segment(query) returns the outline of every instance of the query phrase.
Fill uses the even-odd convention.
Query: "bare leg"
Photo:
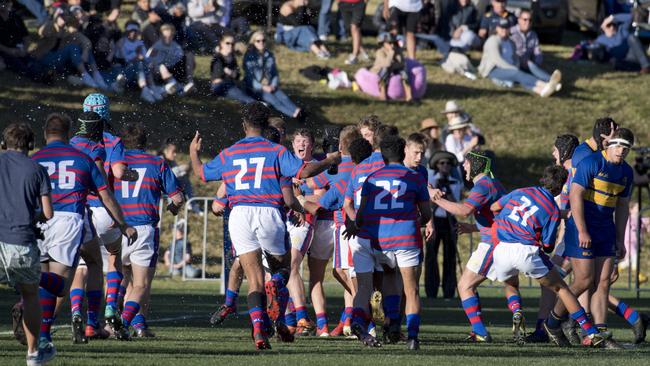
[[[38,284],[18,284],[18,289],[22,297],[23,305],[23,325],[27,342],[28,349],[28,353],[35,353],[38,349],[38,340],[41,323],[41,309],[39,301],[39,288]]]

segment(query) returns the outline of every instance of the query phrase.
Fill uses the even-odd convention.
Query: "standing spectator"
[[[275,41],[280,44],[284,44],[289,48],[296,51],[305,52],[311,51],[319,58],[324,59],[328,59],[330,54],[323,42],[319,38],[310,22],[311,15],[308,6],[307,8],[308,0],[288,0],[280,7],[280,13],[276,27]]]
[[[481,19],[478,34],[481,39],[484,40],[494,33],[501,20],[506,20],[508,29],[517,23],[516,17],[506,9],[507,0],[492,0],[491,3],[492,8],[491,11],[486,12]]]
[[[185,228],[186,222],[182,219],[177,222],[174,232],[174,244],[164,252],[164,264],[169,270],[172,276],[181,276],[184,268],[185,278],[197,278],[201,276],[201,270],[191,265],[192,257],[191,243],[187,241],[184,247]]]
[[[478,13],[476,8],[470,0],[458,0],[458,6],[456,11],[452,16],[449,22],[450,34],[451,38],[450,42],[450,46],[458,49],[464,52],[475,46],[480,45],[480,40],[476,33],[479,24],[478,21]]]
[[[438,266],[438,254],[441,242],[443,246],[442,290],[444,299],[453,298],[456,291],[456,272],[457,242],[456,221],[455,216],[434,204],[433,209],[433,217],[434,237],[426,243],[425,264],[425,291],[428,298],[436,298],[441,281],[440,272]],[[438,189],[444,192],[447,199],[453,202],[460,202],[464,184],[462,179],[455,178],[452,173],[457,167],[458,163],[454,154],[444,151],[439,151],[434,154],[431,160],[431,166],[433,170],[429,180],[431,188]]]
[[[389,31],[395,34],[405,34],[406,38],[406,43],[407,57],[414,60],[416,56],[416,46],[415,31],[416,33],[419,17],[419,13],[422,8],[422,0],[384,0],[384,17],[389,23]]]
[[[161,37],[149,50],[147,54],[153,75],[163,81],[165,90],[169,95],[173,95],[180,91],[184,95],[194,88],[193,76],[194,68],[194,58],[192,53],[185,53],[182,48],[175,40],[176,28],[171,24],[163,24],[160,28]],[[186,84],[180,85],[177,80],[181,79]]]
[[[449,136],[448,134],[445,140],[445,147],[447,151],[455,155],[458,163],[462,165],[465,155],[476,148],[479,143],[479,136],[473,134],[470,130],[469,120],[466,115],[460,115],[451,120],[448,126]]]
[[[22,123],[12,123],[3,131],[2,150],[8,150],[0,155],[0,198],[2,202],[0,209],[0,282],[16,288],[22,296],[22,312],[18,306],[14,318],[14,326],[20,335],[23,329],[27,345],[27,364],[42,364],[51,360],[56,352],[52,342],[39,342],[39,332],[41,325],[41,307],[39,301],[39,284],[41,275],[40,256],[35,234],[35,222],[48,220],[53,217],[50,193],[51,189],[50,181],[45,169],[27,157],[28,153],[34,146],[34,135],[29,125]],[[37,213],[38,206],[42,212]]]
[[[519,63],[519,69],[524,71],[529,72],[539,79],[546,82],[550,81],[550,75],[545,71],[541,67],[543,59],[538,36],[532,28],[532,16],[530,10],[523,9],[520,13],[517,21],[517,25],[511,28],[511,32],[510,39],[514,42]]]
[[[331,29],[331,10],[334,0],[321,0],[321,7],[319,12],[318,25],[318,35],[320,40],[324,42],[327,41],[327,38],[330,33]],[[336,12],[335,17],[337,25],[338,33],[338,37],[341,41],[346,39],[346,34],[345,25],[340,11]]]
[[[369,60],[369,58],[362,46],[361,28],[365,14],[366,4],[365,0],[339,0],[339,11],[340,11],[345,24],[345,28],[349,30],[352,41],[352,52],[345,61],[345,64],[350,65],[355,64],[359,61],[365,62]]]
[[[420,132],[422,134],[426,137],[427,141],[425,148],[424,158],[425,164],[429,169],[429,165],[430,160],[436,152],[445,150],[445,148],[441,141],[440,136],[440,128],[437,122],[434,118],[427,118],[421,121]]]
[[[301,117],[301,109],[296,106],[283,91],[279,90],[279,76],[274,55],[266,48],[266,38],[263,31],[257,31],[251,36],[248,50],[244,56],[244,69],[245,73],[244,80],[249,93],[269,104],[274,108],[283,114],[289,117],[297,118]]]
[[[222,36],[218,47],[215,50],[215,54],[211,63],[211,90],[215,95],[238,101],[245,104],[255,101],[238,87],[237,83],[241,76],[234,50],[234,36],[228,32]]]
[[[619,70],[640,70],[640,74],[645,74],[650,73],[650,63],[643,47],[638,37],[633,34],[630,34],[629,30],[632,20],[632,14],[615,14],[605,18],[601,26],[603,33],[595,41],[596,44],[604,46],[607,53],[607,58],[613,59],[615,68]]]
[[[483,77],[489,78],[499,85],[505,83],[509,86],[516,83],[542,97],[548,97],[557,91],[561,80],[561,74],[559,70],[555,70],[551,76],[549,82],[545,82],[526,72],[519,70],[515,44],[509,39],[509,31],[510,25],[509,21],[502,18],[496,28],[496,33],[488,38],[483,47],[483,55],[478,70]]]

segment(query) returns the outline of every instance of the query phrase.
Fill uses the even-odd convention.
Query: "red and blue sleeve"
[[[116,164],[122,164],[127,165],[126,161],[125,156],[124,146],[120,138],[115,137],[114,144],[111,152],[111,156],[107,157],[108,161],[112,166]]]
[[[182,192],[182,188],[177,179],[175,175],[166,163],[163,160],[161,170],[161,183],[163,191],[170,197],[174,196],[179,193]]]
[[[318,189],[322,189],[330,185],[331,183],[329,176],[326,172],[322,172],[312,179],[317,190]]]
[[[88,162],[89,171],[90,175],[91,187],[89,187],[91,191],[98,192],[107,189],[107,183],[102,173],[93,161],[89,157]]]
[[[541,236],[541,243],[543,247],[547,249],[546,251],[550,251],[554,248],[555,244],[560,221],[559,218],[559,210],[555,209],[542,229]]]
[[[481,207],[488,203],[489,199],[489,186],[481,180],[473,187],[463,204],[476,210]]]
[[[219,155],[209,162],[202,165],[201,177],[204,182],[222,180],[222,176],[224,172],[225,164],[225,160],[223,151]]]

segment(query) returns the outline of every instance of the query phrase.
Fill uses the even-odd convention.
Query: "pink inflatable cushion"
[[[421,99],[426,92],[426,70],[424,66],[415,60],[406,59],[407,68],[414,99]],[[360,68],[355,75],[355,79],[361,90],[365,93],[374,97],[379,97],[379,75],[370,72],[367,68]],[[404,90],[399,75],[393,75],[389,81],[387,95],[389,99],[399,100],[405,98]]]

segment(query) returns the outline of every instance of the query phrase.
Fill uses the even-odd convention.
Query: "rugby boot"
[[[544,328],[551,342],[555,344],[560,347],[571,347],[571,344],[565,335],[561,327],[555,329],[549,328],[546,322],[543,323]]]
[[[27,341],[23,326],[23,306],[22,302],[17,302],[13,307],[11,311],[12,323],[12,328],[14,337],[17,341],[23,345],[27,345]]]
[[[269,342],[268,338],[264,332],[262,331],[253,331],[252,337],[255,344],[257,350],[262,350],[271,349],[271,346]]]
[[[383,311],[382,299],[382,293],[379,291],[374,291],[371,297],[370,302],[371,311],[372,317],[376,325],[377,324],[384,324],[385,315]]]
[[[105,319],[107,324],[111,329],[112,332],[116,339],[121,340],[127,341],[131,339],[130,335],[128,331],[123,325],[121,317],[118,311],[113,306],[107,305],[105,309]]]
[[[276,281],[270,280],[265,283],[265,290],[267,297],[267,301],[268,305],[267,308],[267,312],[271,320],[276,321],[280,313],[280,302],[278,297],[279,290]]]
[[[219,325],[223,323],[229,315],[234,314],[236,314],[236,308],[227,306],[228,305],[222,304],[219,309],[212,314],[210,319],[210,323],[213,325]]]
[[[465,341],[475,343],[490,343],[492,342],[492,338],[490,334],[484,335],[486,336],[480,335],[474,332],[470,332],[469,336],[465,339]]]
[[[330,335],[329,331],[327,326],[325,326],[321,328],[317,328],[316,332],[316,336],[319,337],[329,337]]]
[[[105,329],[99,326],[86,325],[85,330],[85,334],[86,338],[90,340],[97,339],[106,339],[110,337],[111,333]]]
[[[135,328],[133,333],[133,337],[142,338],[154,338],[156,337],[155,333],[151,331],[148,327],[138,327],[140,328]]]
[[[572,345],[577,345],[581,344],[581,338],[579,334],[579,327],[576,321],[572,319],[567,319],[561,323],[561,328],[567,339]]]
[[[295,338],[294,335],[289,328],[285,323],[280,321],[276,321],[275,324],[276,333],[278,338],[281,342],[289,343],[294,342]]]
[[[384,343],[389,344],[394,344],[398,343],[401,339],[400,328],[400,322],[393,322],[383,327],[383,339]]]
[[[622,349],[623,348],[614,341],[608,342],[608,334],[598,333],[584,337],[581,344],[584,346],[588,346],[594,348]]]
[[[296,333],[296,335],[301,336],[308,336],[314,334],[316,327],[314,322],[308,319],[300,319],[297,324]]]
[[[77,312],[72,314],[72,338],[74,344],[83,344],[88,343],[88,339],[85,333],[85,327],[83,318],[81,314]]]
[[[381,347],[381,342],[371,335],[367,333],[364,329],[364,327],[357,323],[353,323],[351,327],[352,332],[357,338],[360,341],[367,347]]]
[[[646,332],[650,318],[645,314],[641,313],[639,317],[636,322],[632,326],[634,334],[634,343],[637,344],[641,343],[645,340],[646,336]]]
[[[343,322],[339,322],[337,326],[330,332],[330,336],[335,337],[343,336],[343,332],[344,324]]]
[[[407,349],[410,350],[419,350],[420,348],[419,343],[420,343],[418,339],[416,338],[409,338],[406,343],[407,345]]]
[[[512,328],[513,338],[514,342],[521,346],[525,344],[526,342],[525,320],[522,311],[517,311],[513,314],[512,323],[513,323]]]
[[[542,329],[540,329],[526,336],[526,343],[547,343],[549,342],[549,338],[545,331]]]

